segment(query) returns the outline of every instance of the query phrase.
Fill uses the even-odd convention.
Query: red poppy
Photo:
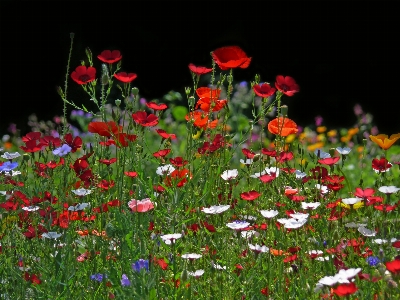
[[[108,181],[103,179],[100,183],[97,184],[97,186],[105,190],[107,190],[111,188],[115,185],[115,182],[112,180]]]
[[[171,158],[169,159],[171,163],[172,164],[177,167],[181,167],[185,166],[188,162],[189,161],[185,160],[181,157],[177,157],[175,158]]]
[[[225,142],[221,134],[217,134],[214,138],[212,142],[204,142],[201,148],[198,148],[198,153],[201,154],[207,154],[212,153],[216,151],[222,147],[227,144],[229,146],[231,145]]]
[[[188,177],[191,178],[192,176],[189,171],[188,169],[182,169],[180,170],[175,170],[169,175],[165,178],[164,182],[167,186],[171,186],[175,183],[177,187],[181,187],[185,185]]]
[[[212,52],[213,59],[220,68],[222,70],[226,70],[239,67],[242,68],[247,68],[251,62],[251,58],[247,57],[246,53],[238,46],[228,46],[226,47],[219,48]]]
[[[172,140],[175,140],[177,138],[175,134],[169,134],[165,131],[161,129],[156,129],[156,132],[164,139],[168,139],[168,138]]]
[[[276,150],[271,150],[264,148],[263,147],[261,152],[265,155],[272,157],[276,157],[277,153],[276,154]]]
[[[72,72],[71,77],[77,83],[82,85],[95,80],[96,70],[94,67],[79,66],[75,69],[76,70]]]
[[[294,158],[294,154],[291,152],[282,152],[277,156],[276,157],[276,161],[282,163],[292,160]]]
[[[299,87],[295,80],[292,77],[288,76],[285,77],[281,75],[278,75],[276,78],[275,87],[284,94],[288,96],[292,96],[295,94],[293,93],[299,92]]]
[[[382,156],[382,158],[378,160],[379,159],[373,159],[372,162],[372,167],[376,172],[380,172],[379,173],[388,171],[392,166],[392,164],[390,164],[386,158],[383,158]]]
[[[352,282],[348,284],[340,284],[336,289],[332,289],[333,293],[339,296],[347,296],[355,293],[358,289],[355,284],[355,283]]]
[[[36,140],[40,139],[41,135],[41,133],[39,132],[29,132],[29,133],[22,137],[22,141],[26,143],[27,141]]]
[[[151,114],[147,115],[147,112],[143,111],[139,111],[137,112],[132,114],[132,117],[136,123],[140,125],[145,127],[149,127],[156,126],[158,123],[158,117],[153,114]]]
[[[375,209],[378,210],[385,212],[393,211],[393,210],[397,208],[397,205],[381,204],[379,205],[374,206]]]
[[[145,104],[148,108],[155,110],[163,110],[167,109],[167,105],[162,103],[158,104],[154,102],[150,102]]]
[[[242,152],[246,157],[248,159],[253,159],[255,157],[256,153],[255,153],[250,150],[246,148],[244,148],[243,147]]]
[[[112,50],[114,51],[109,50],[105,50],[101,52],[101,54],[97,56],[102,62],[109,63],[111,64],[116,62],[122,59],[122,55],[121,55],[119,50]]]
[[[33,283],[34,284],[40,284],[42,282],[39,278],[38,275],[34,274],[30,274],[27,272],[25,272],[24,275],[24,279],[27,281],[29,281]]]
[[[122,130],[122,126],[118,126],[114,121],[110,121],[106,123],[104,122],[90,122],[88,126],[88,131],[92,133],[96,133],[100,135],[100,136],[109,137],[116,134],[121,130]]]
[[[126,171],[123,173],[127,176],[132,178],[137,177],[138,173],[133,171]]]
[[[194,64],[190,63],[188,66],[190,70],[194,73],[199,76],[205,74],[206,74],[212,71],[212,68],[208,68],[201,66],[195,66]]]
[[[133,73],[120,72],[115,74],[114,73],[114,77],[120,81],[124,83],[129,83],[133,81],[133,80],[137,78],[137,74]]]
[[[271,87],[268,83],[264,83],[262,84],[258,84],[253,86],[253,89],[256,94],[257,95],[261,97],[266,98],[274,94],[276,90],[276,89]]]
[[[25,142],[25,146],[20,146],[20,150],[21,149],[25,152],[31,153],[36,152],[41,150],[43,146],[41,144],[37,144],[37,140],[30,140]]]
[[[244,192],[240,194],[240,195],[242,199],[248,201],[252,201],[259,197],[261,194],[254,190],[248,192]]]
[[[210,109],[214,112],[220,111],[223,108],[227,105],[227,100],[221,100],[213,99],[209,97],[204,97],[200,99],[199,99],[195,107],[196,109],[199,108],[205,112],[209,112],[211,110]]]
[[[335,163],[339,161],[340,157],[330,157],[326,158],[318,160],[319,163],[322,164],[330,166],[335,164]]]
[[[62,146],[61,145],[61,139],[56,137],[50,136],[45,136],[41,138],[40,138],[38,146],[50,147],[54,148]]]
[[[153,152],[153,156],[157,158],[162,157],[162,158],[169,154],[171,150],[172,149],[163,149],[158,151],[154,153]]]
[[[192,112],[188,115],[184,116],[187,121],[192,120],[194,121],[193,125],[200,128],[205,129],[208,127],[209,128],[214,128],[217,126],[218,120],[210,121],[209,120],[208,116],[206,115],[202,112],[198,111],[193,111],[195,112]]]
[[[107,165],[110,165],[116,162],[117,160],[117,158],[113,158],[109,159],[99,159],[99,162]]]
[[[291,134],[297,133],[298,132],[297,125],[294,121],[288,118],[280,117],[276,118],[268,123],[268,129],[272,134],[279,135],[283,137],[285,137]]]
[[[264,182],[262,183],[267,183],[272,182],[275,178],[276,180],[276,173],[272,173],[271,175],[267,174],[263,175],[259,177],[260,181]]]
[[[77,136],[73,139],[72,140],[72,135],[73,134],[69,133],[64,136],[64,140],[66,144],[71,147],[71,152],[74,153],[82,146],[82,141],[81,137]]]
[[[133,134],[122,133],[118,132],[117,134],[116,132],[116,141],[112,140],[113,139],[108,140],[109,144],[113,144],[120,148],[121,147],[127,147],[129,144],[129,142],[132,142],[136,140],[137,136]]]
[[[356,190],[354,195],[359,198],[363,198],[365,200],[369,200],[369,199],[375,192],[376,191],[372,188],[367,188],[364,190],[361,188],[357,188],[354,190]]]
[[[221,91],[221,89],[212,89],[208,87],[201,87],[196,89],[196,94],[197,94],[199,98],[208,97],[214,98],[217,99],[219,98]]]

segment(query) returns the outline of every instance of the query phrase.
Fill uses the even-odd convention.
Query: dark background
[[[213,2],[201,1],[173,2],[133,1],[125,2],[115,1],[82,3],[57,1],[47,2],[0,1],[0,134],[5,134],[10,121],[15,123],[25,132],[28,115],[35,112],[40,119],[47,120],[56,115],[62,115],[62,102],[55,89],[58,84],[63,87],[70,41],[69,32],[75,32],[74,46],[71,63],[71,73],[85,57],[85,48],[89,47],[95,57],[106,49],[118,49],[123,54],[122,71],[138,73],[138,78],[133,82],[140,90],[140,95],[149,100],[160,97],[170,90],[183,91],[183,87],[191,85],[191,76],[187,67],[189,63],[211,66],[210,51],[225,45],[239,45],[252,59],[249,69],[233,71],[236,80],[253,80],[256,73],[260,74],[262,81],[274,82],[277,74],[293,76],[300,86],[300,92],[293,97],[286,97],[284,103],[289,105],[289,116],[301,125],[313,124],[315,115],[322,115],[328,127],[350,127],[356,122],[352,107],[359,102],[365,111],[372,114],[380,132],[390,134],[400,132],[399,109],[399,74],[400,60],[399,23],[394,2],[270,2],[266,3],[247,1]],[[75,102],[90,106],[88,96],[69,78],[69,98]],[[100,76],[100,62],[95,58],[95,65]]]

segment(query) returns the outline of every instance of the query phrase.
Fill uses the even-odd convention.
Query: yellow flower
[[[361,201],[354,204],[355,205],[350,205],[343,203],[342,202],[338,203],[338,205],[344,208],[349,209],[353,208],[354,209],[358,209],[362,207],[364,207],[364,203],[365,202]]]
[[[286,143],[290,143],[294,141],[296,137],[296,134],[291,134],[287,136],[285,141]]]
[[[400,137],[400,133],[396,133],[398,134],[392,134],[389,139],[388,135],[384,134],[380,134],[375,136],[371,135],[370,134],[370,139],[380,147],[385,150],[389,149]]]
[[[352,136],[358,133],[359,132],[359,128],[350,128],[348,131],[348,135],[351,135]]]
[[[337,134],[337,130],[331,130],[327,132],[328,137],[335,137]]]
[[[319,142],[308,146],[307,149],[308,151],[312,152],[319,148],[321,148],[325,145],[324,144],[323,142]]]
[[[322,133],[326,131],[327,130],[326,126],[320,126],[316,128],[316,130],[318,133]]]

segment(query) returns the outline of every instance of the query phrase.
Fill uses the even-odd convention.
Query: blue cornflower
[[[53,149],[53,154],[56,155],[60,156],[61,157],[69,153],[72,149],[68,144],[64,144],[64,145],[60,147],[55,149],[54,151]]]
[[[96,273],[98,274],[94,274],[90,276],[90,279],[93,280],[100,282],[104,279],[102,278],[105,277],[107,278],[107,276],[100,273]]]
[[[140,272],[141,269],[147,269],[145,270],[149,271],[149,262],[148,260],[140,259],[133,264],[132,265],[132,269],[137,272]]]
[[[131,284],[131,283],[126,274],[122,274],[121,285],[124,286],[130,286]]]
[[[370,256],[366,258],[367,263],[371,266],[376,266],[379,262],[380,264],[380,259],[378,257],[374,256]]]
[[[0,166],[0,172],[8,172],[14,169],[18,166],[18,163],[16,162],[12,162],[6,161],[8,162],[4,162],[3,165]]]

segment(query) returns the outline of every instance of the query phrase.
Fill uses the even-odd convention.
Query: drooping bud
[[[108,68],[106,64],[102,64],[102,78],[101,76],[102,85],[107,85],[109,82],[109,73]]]

